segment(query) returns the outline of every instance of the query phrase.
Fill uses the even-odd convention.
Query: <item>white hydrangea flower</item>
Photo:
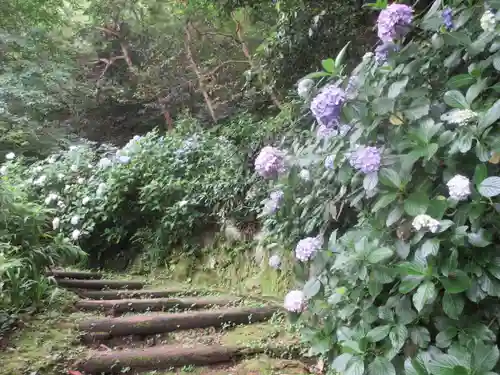
[[[55,155],[51,155],[48,159],[48,162],[51,164],[55,163],[57,161],[57,157]]]
[[[72,232],[71,236],[74,241],[77,241],[79,238],[81,233],[80,230],[76,229]]]
[[[450,123],[460,125],[465,125],[470,122],[474,120],[478,117],[477,113],[469,109],[455,109],[446,113],[441,116],[441,120]]]
[[[287,311],[294,312],[302,312],[304,309],[306,304],[305,297],[303,292],[299,290],[292,290],[285,296],[284,303],[284,307]]]
[[[79,148],[78,147],[77,145],[73,145],[69,147],[69,150],[73,151]]]
[[[43,169],[43,167],[41,166],[36,166],[35,168],[35,172],[41,172]]]
[[[314,85],[314,81],[311,79],[306,78],[299,81],[298,85],[297,92],[300,97],[304,99],[307,98],[311,90]]]
[[[90,198],[88,197],[84,197],[82,200],[82,205],[86,205],[90,200]]]
[[[53,219],[52,224],[53,230],[57,230],[59,228],[60,224],[60,219],[57,217]]]
[[[33,184],[37,186],[43,186],[45,184],[47,177],[44,175],[41,176],[35,180],[34,180]]]
[[[5,175],[7,172],[7,166],[3,166],[1,167],[0,168],[0,173],[1,175]]]
[[[281,260],[279,256],[277,255],[272,255],[269,259],[269,266],[275,269],[279,269],[281,264]]]
[[[309,181],[310,179],[310,172],[306,169],[302,169],[299,174],[299,176],[302,180],[306,181]]]
[[[62,201],[58,201],[57,204],[58,207],[62,209],[64,209],[66,206],[64,202]]]
[[[78,171],[78,166],[76,165],[71,165],[70,170],[74,172]]]
[[[58,196],[56,193],[51,193],[46,197],[45,202],[45,204],[47,205],[51,204],[54,201],[58,200],[59,197]]]
[[[496,21],[494,13],[490,10],[486,10],[481,17],[480,22],[481,28],[486,32],[494,32],[496,27]]]
[[[76,225],[78,224],[80,219],[78,215],[74,215],[71,219],[70,221],[72,225]]]
[[[435,233],[439,230],[440,225],[439,221],[434,219],[428,215],[422,214],[416,216],[413,221],[412,224],[415,230],[419,231],[425,229],[429,230],[430,232]]]
[[[101,197],[103,196],[106,189],[106,184],[104,183],[100,183],[97,189],[96,193],[97,197]]]
[[[64,192],[68,192],[71,187],[70,185],[66,184],[64,187]]]
[[[12,152],[8,152],[10,153],[7,153],[5,157],[6,157],[7,160],[13,160],[15,158],[15,154]]]
[[[63,180],[65,176],[63,175],[65,174],[59,173],[57,175],[58,180]]]
[[[83,184],[85,183],[85,179],[81,177],[80,176],[77,180],[78,185],[79,184]]]
[[[450,198],[459,201],[466,200],[471,193],[470,186],[470,181],[467,177],[460,175],[456,175],[451,179],[449,180],[447,184],[449,191]]]
[[[112,165],[112,161],[108,158],[106,157],[104,157],[99,161],[98,166],[101,168],[106,168]]]

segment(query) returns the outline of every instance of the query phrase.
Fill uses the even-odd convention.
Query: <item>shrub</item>
[[[329,373],[364,374],[492,374],[498,371],[499,350],[496,343],[499,332],[500,262],[495,248],[499,238],[499,213],[500,179],[497,175],[500,151],[499,136],[500,103],[498,99],[500,50],[499,16],[486,3],[456,1],[445,7],[437,0],[425,13],[408,16],[410,8],[394,4],[381,11],[378,26],[379,35],[385,40],[371,53],[367,53],[359,65],[347,76],[341,64],[343,50],[336,59],[323,60],[324,72],[312,73],[307,79],[325,77],[331,79],[323,88],[311,88],[311,110],[316,117],[319,133],[306,142],[295,142],[289,148],[286,171],[274,183],[270,191],[283,190],[283,198],[275,213],[267,212],[264,222],[269,242],[283,244],[284,249],[296,247],[297,261],[296,269],[300,288],[287,295],[286,305],[301,312],[298,316],[304,338],[310,345],[310,353],[326,360]]]

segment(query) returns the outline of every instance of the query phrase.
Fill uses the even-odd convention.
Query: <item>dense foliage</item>
[[[500,107],[498,96],[500,61],[499,13],[495,13],[497,2],[437,1],[425,13],[419,13],[405,5],[376,3],[381,10],[376,24],[380,43],[373,53],[369,52],[350,74],[342,67],[343,50],[337,58],[323,61],[324,72],[311,74],[307,79],[322,78],[316,86],[309,80],[299,84],[317,124],[317,133],[308,140],[261,151],[263,165],[255,165],[261,176],[275,179],[267,205],[264,222],[269,242],[283,244],[284,250],[294,247],[300,286],[285,297],[285,308],[297,314],[311,353],[323,357],[330,373],[360,374],[493,374],[498,371],[500,322],[498,318],[500,289],[499,261],[496,244],[499,238],[498,201],[500,194],[498,126]]]

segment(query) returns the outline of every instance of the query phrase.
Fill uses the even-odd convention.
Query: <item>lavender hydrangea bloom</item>
[[[342,107],[345,101],[345,92],[340,88],[333,85],[329,85],[324,87],[316,97],[312,100],[310,108],[318,123],[325,126],[330,127],[338,123],[340,118]]]
[[[443,22],[447,30],[450,31],[454,28],[453,19],[452,10],[450,7],[446,7],[442,12],[442,14]]]
[[[394,43],[390,42],[386,42],[379,45],[375,48],[375,60],[378,65],[381,65],[386,62],[389,55],[389,52],[398,50],[397,49],[397,47]]]
[[[309,260],[314,257],[314,256],[320,249],[322,245],[322,240],[318,237],[308,237],[299,241],[296,246],[295,250],[295,254],[297,259],[304,262]]]
[[[378,36],[383,42],[389,42],[402,37],[408,32],[413,18],[413,10],[410,6],[403,4],[399,4],[393,3],[380,12],[377,22]]]
[[[337,130],[333,127],[328,127],[324,125],[320,125],[317,130],[317,131],[316,135],[318,139],[327,139],[338,134]]]
[[[269,199],[265,204],[264,209],[264,213],[267,214],[271,214],[275,213],[278,209],[284,196],[284,195],[283,191],[279,190],[271,192]]]
[[[285,296],[284,303],[284,307],[287,311],[296,313],[301,312],[305,309],[306,305],[306,302],[305,297],[303,292],[299,290],[292,290]]]
[[[269,259],[269,266],[273,268],[274,269],[279,269],[281,265],[281,260],[279,256],[277,255],[272,255]]]
[[[326,169],[334,169],[334,165],[335,157],[332,155],[330,155],[325,158],[325,160],[324,165]]]
[[[381,159],[381,153],[379,149],[375,147],[371,147],[359,146],[349,157],[350,164],[356,169],[366,174],[378,171],[380,169]]]
[[[274,147],[270,146],[265,146],[260,152],[255,161],[255,169],[257,173],[261,176],[265,178],[270,178],[275,176],[279,173],[285,172],[285,167],[284,152]]]

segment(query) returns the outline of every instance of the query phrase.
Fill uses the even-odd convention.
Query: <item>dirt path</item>
[[[83,374],[128,374],[171,375],[175,374],[214,375],[300,375],[309,373],[303,363],[289,358],[298,356],[298,341],[286,332],[283,313],[279,307],[270,303],[228,295],[218,296],[198,295],[197,290],[189,293],[178,288],[148,289],[148,285],[140,280],[105,280],[102,274],[92,273],[59,271],[53,275],[60,286],[66,288],[77,295],[71,312],[61,312],[40,322],[31,322],[31,326],[19,333],[19,338],[12,347],[7,348],[5,358],[0,352],[0,362],[7,364],[0,371],[0,375],[20,375],[24,373],[36,375]],[[50,326],[49,336],[56,336],[56,341],[44,336],[41,326]],[[40,351],[30,359],[30,351]],[[56,342],[59,347],[51,348]]]

